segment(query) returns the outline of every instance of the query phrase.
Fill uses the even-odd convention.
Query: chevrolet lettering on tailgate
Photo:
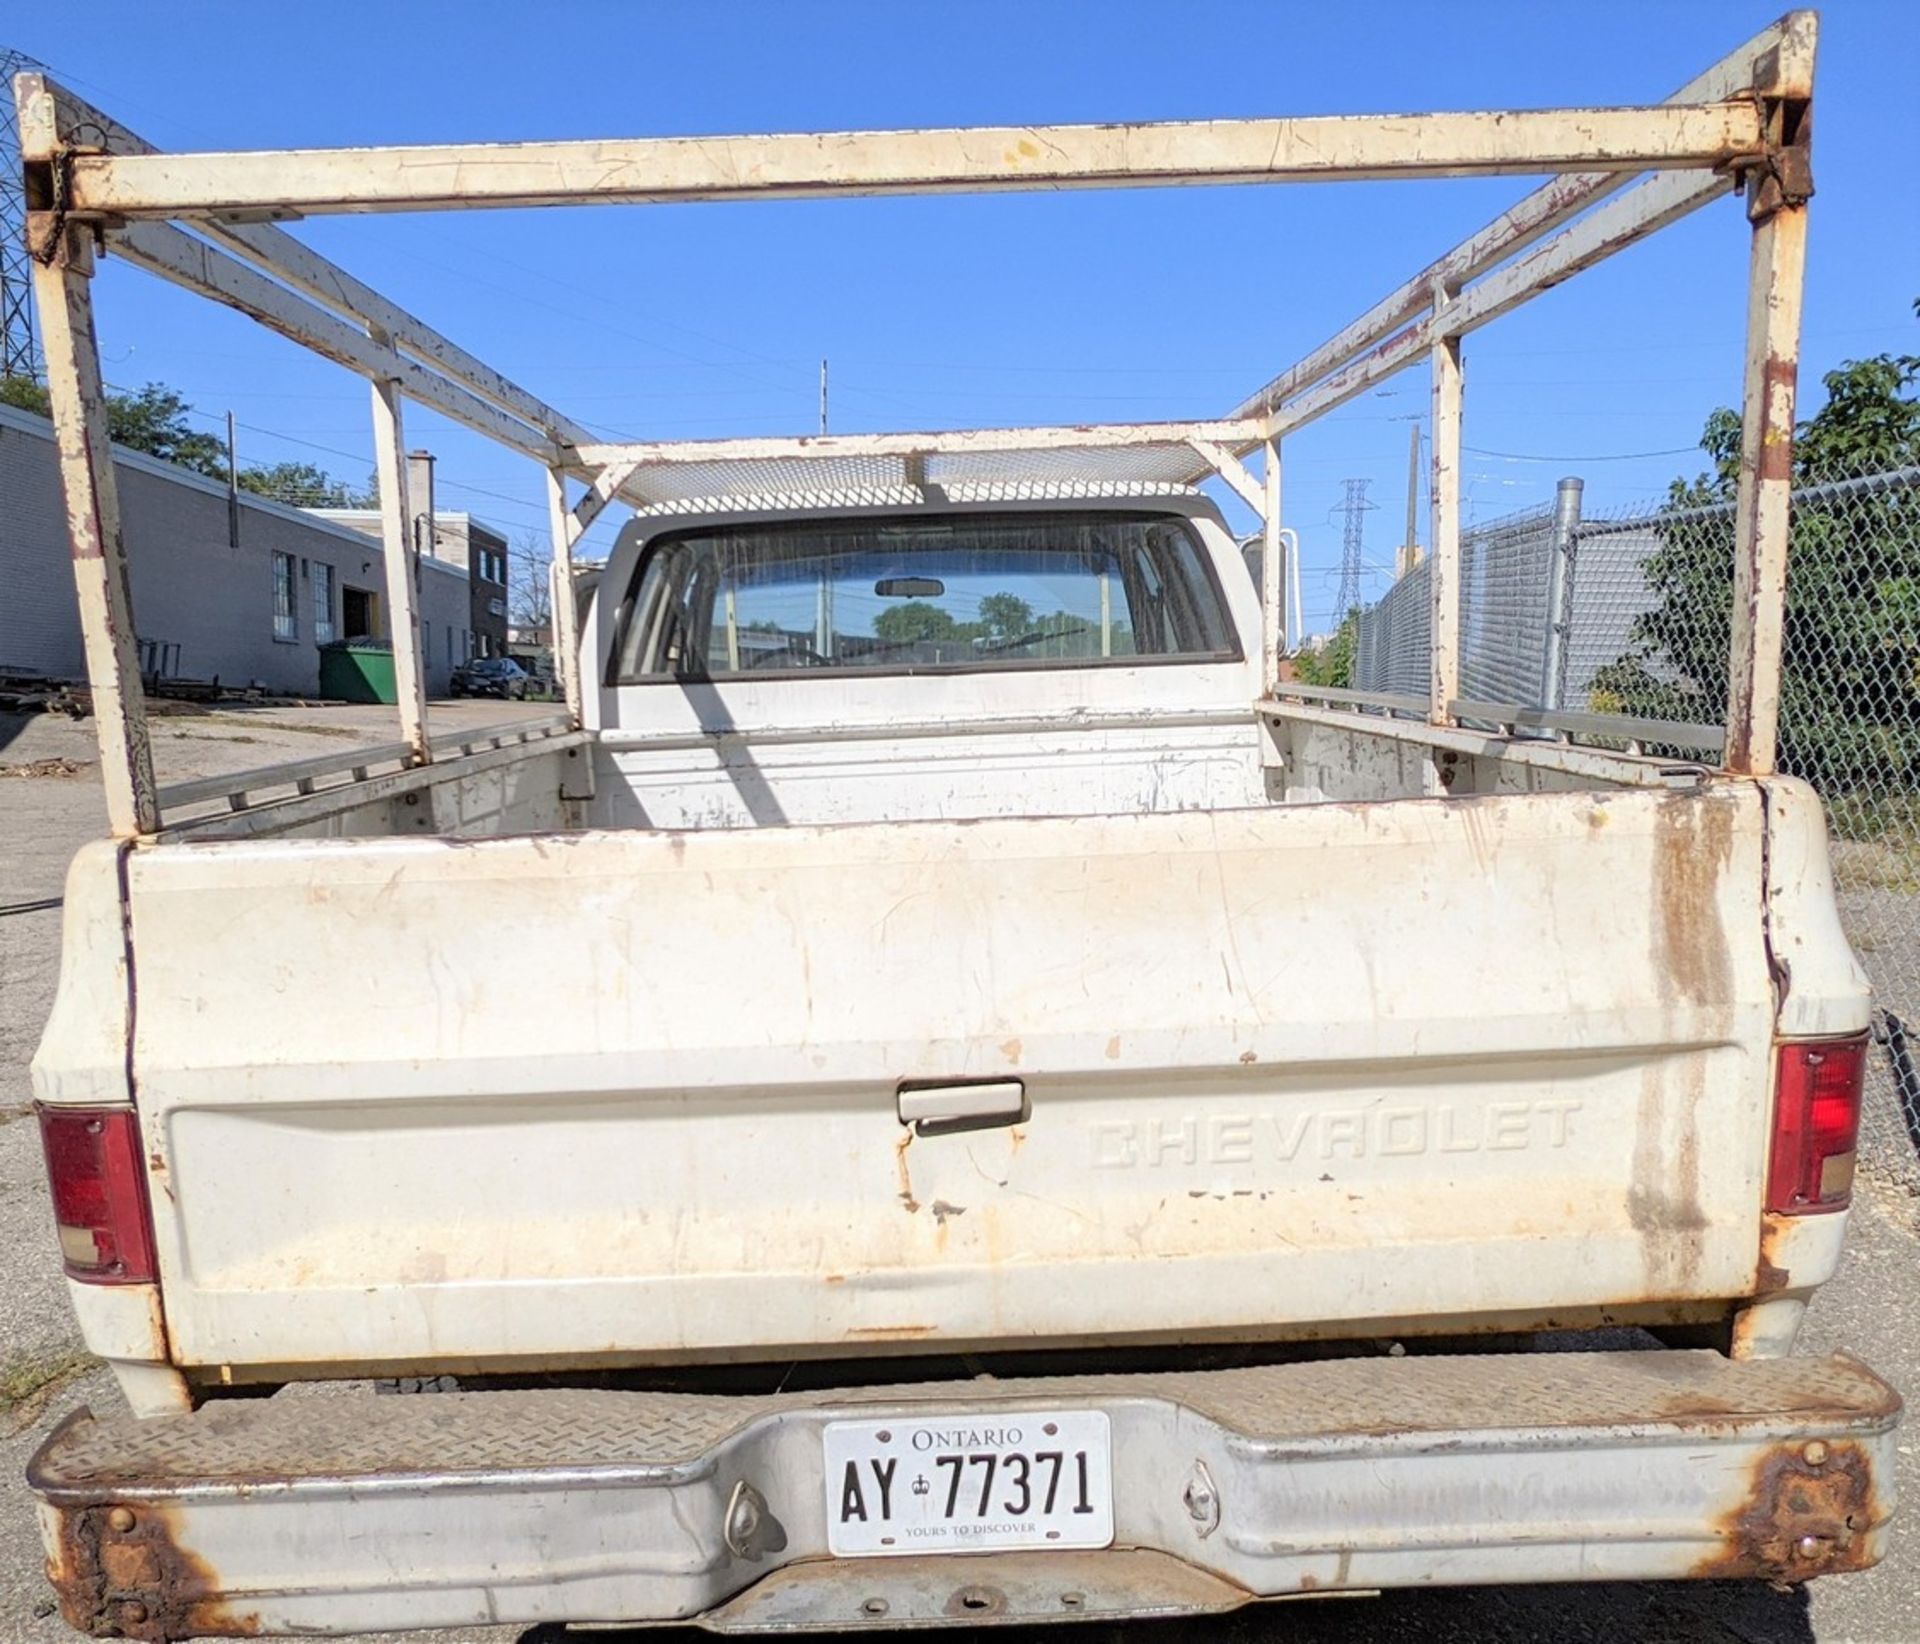
[[[1096,1168],[1247,1164],[1266,1161],[1405,1156],[1565,1148],[1573,1136],[1573,1120],[1582,1105],[1576,1097],[1552,1096],[1491,1102],[1483,1104],[1383,1105],[1360,1109],[1306,1110],[1279,1116],[1246,1113],[1109,1121],[1091,1127],[1092,1161]]]

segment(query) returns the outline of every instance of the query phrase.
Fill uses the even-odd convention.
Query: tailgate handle
[[[903,1086],[898,1093],[899,1120],[923,1137],[1009,1125],[1023,1121],[1031,1114],[1022,1080],[1000,1080]]]

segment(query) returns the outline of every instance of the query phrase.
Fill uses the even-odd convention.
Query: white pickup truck
[[[1837,922],[1819,803],[1799,782],[1426,720],[1423,707],[1261,683],[1261,601],[1215,505],[1189,487],[1110,483],[718,502],[645,511],[622,532],[584,618],[585,726],[483,735],[421,769],[287,770],[161,797],[204,818],[81,851],[70,872],[60,993],[34,1072],[74,1308],[135,1411],[68,1421],[33,1461],[54,1580],[74,1626],[121,1637],[690,1618],[720,1632],[1223,1611],[1255,1598],[1443,1583],[1733,1576],[1795,1581],[1874,1563],[1890,1516],[1896,1395],[1857,1361],[1790,1354],[1807,1298],[1834,1270],[1846,1221],[1869,997]],[[263,1397],[301,1381],[457,1377],[421,1396]]]
[[[1857,1361],[1790,1354],[1809,1297],[1836,1267],[1849,1199],[1869,999],[1838,922],[1817,798],[1774,770],[1817,24],[1791,12],[1656,105],[166,155],[41,74],[17,79],[24,198],[110,829],[72,865],[58,1000],[34,1071],[62,1251],[86,1342],[113,1365],[133,1414],[75,1415],[33,1459],[54,1584],[76,1627],[122,1638],[682,1619],[735,1633],[1220,1612],[1257,1599],[1447,1583],[1743,1576],[1787,1583],[1873,1564],[1891,1518],[1897,1395]],[[1217,420],[608,444],[276,226],[309,214],[1547,174],[1548,179]],[[1750,274],[1723,731],[1475,701],[1461,691],[1463,338],[1618,252],[1740,193]],[[238,310],[369,381],[401,744],[156,793],[89,280],[104,253]],[[1416,362],[1431,375],[1430,688],[1416,699],[1282,682],[1282,445]],[[402,402],[424,405],[541,466],[550,507],[565,719],[430,742],[413,583]],[[636,509],[576,624],[573,546],[615,503]],[[1200,484],[1215,476],[1261,519],[1260,594]],[[421,1396],[298,1397],[301,1382],[438,1379]],[[1198,273],[1147,260],[1160,303],[1219,299]],[[1244,255],[1284,259],[1269,216]]]

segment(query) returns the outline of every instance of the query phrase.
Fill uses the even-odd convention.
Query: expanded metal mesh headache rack
[[[832,456],[832,436],[815,436],[808,455],[717,455],[650,461],[635,469],[624,490],[640,515],[719,511],[733,506],[767,509],[856,505],[910,507],[929,502],[1047,501],[1097,497],[1186,494],[1214,472],[1189,444],[1155,443],[1004,450],[945,450]]]
[[[1131,124],[216,153],[163,153],[43,74],[16,77],[30,242],[111,826],[118,837],[160,830],[91,298],[96,255],[113,255],[239,311],[369,379],[405,765],[432,764],[413,584],[402,408],[411,399],[532,459],[545,469],[553,539],[556,634],[579,632],[573,547],[610,504],[663,513],[749,498],[934,500],[1032,495],[1045,486],[1190,486],[1218,476],[1262,521],[1264,713],[1364,713],[1366,705],[1282,699],[1282,461],[1284,437],[1411,365],[1430,368],[1433,428],[1428,729],[1458,737],[1490,724],[1520,758],[1540,758],[1541,734],[1632,745],[1635,729],[1545,724],[1462,700],[1460,562],[1461,344],[1468,333],[1712,201],[1743,192],[1752,236],[1725,768],[1763,774],[1774,765],[1816,28],[1813,13],[1792,12],[1656,105]],[[1218,420],[736,440],[609,443],[308,247],[272,221],[366,211],[1548,174],[1538,187]],[[555,645],[572,730],[583,722],[579,657]]]

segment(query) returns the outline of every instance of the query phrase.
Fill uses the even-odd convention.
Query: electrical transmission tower
[[[1345,495],[1342,511],[1344,518],[1342,557],[1339,589],[1335,609],[1335,622],[1339,622],[1362,603],[1361,586],[1364,515],[1375,507],[1365,497],[1370,480],[1364,478],[1349,478],[1344,481]]]
[[[34,331],[30,292],[31,266],[25,235],[25,203],[17,121],[12,82],[16,73],[41,70],[44,66],[20,52],[0,47],[0,376],[38,377],[40,364]]]

